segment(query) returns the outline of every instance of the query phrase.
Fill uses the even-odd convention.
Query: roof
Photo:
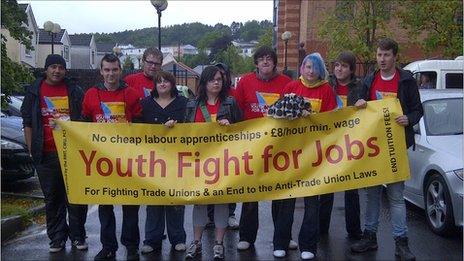
[[[422,60],[413,62],[409,64],[402,69],[407,70],[413,72],[430,70],[434,71],[445,70],[458,70],[462,71],[464,66],[464,61],[459,59],[457,60]]]
[[[184,75],[186,71],[187,72],[187,76],[199,77],[200,75],[192,69],[186,65],[180,62],[177,62],[174,60],[163,65],[162,70],[165,71],[167,71],[173,73],[174,69],[174,65],[176,65],[176,70],[179,75]]]
[[[113,47],[117,46],[116,45],[115,43],[96,43],[96,46],[97,52],[108,53],[112,53],[113,51]]]
[[[194,68],[193,69],[197,74],[201,75],[201,74],[203,71],[205,67],[209,66],[211,65],[198,65]]]
[[[90,46],[92,35],[90,34],[77,34],[73,35],[69,35],[71,43],[71,45],[86,46]]]
[[[50,33],[45,31],[44,29],[39,29],[39,44],[51,44],[52,42],[52,38]],[[62,38],[66,30],[65,29],[61,29],[59,33],[54,36],[54,44],[62,44],[61,41]]]
[[[28,4],[19,4],[19,7],[22,9],[24,10],[22,11],[26,11],[28,6],[30,5]]]

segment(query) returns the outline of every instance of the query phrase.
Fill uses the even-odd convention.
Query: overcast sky
[[[18,0],[18,3],[30,3],[39,29],[43,27],[44,22],[49,20],[57,23],[70,34],[103,32],[107,33],[158,26],[156,10],[148,0],[142,1],[42,1]],[[272,20],[273,0],[249,1],[194,1],[168,0],[168,7],[162,14],[161,27],[178,24],[194,22],[200,22],[204,24],[214,25],[218,23],[229,25],[234,21],[239,22],[245,22],[249,20]]]

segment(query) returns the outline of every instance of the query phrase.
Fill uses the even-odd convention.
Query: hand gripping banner
[[[163,125],[114,123],[110,124],[58,121],[59,127],[54,132],[67,193],[70,203],[90,204],[179,205],[258,201],[308,196],[401,181],[409,178],[409,165],[406,152],[404,128],[394,122],[395,117],[403,114],[398,99],[386,99],[368,103],[367,109],[345,108],[331,112],[316,114],[296,120],[265,118],[246,121],[228,126],[220,126],[216,123],[198,123],[176,124],[171,130]]]

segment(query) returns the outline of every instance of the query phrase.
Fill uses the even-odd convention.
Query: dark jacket
[[[348,90],[347,101],[347,106],[353,106],[356,102],[357,100],[362,99],[363,99],[363,85],[361,81],[355,77],[352,77],[350,82],[349,82],[347,86]],[[335,77],[336,76],[331,75],[329,78],[329,83],[333,89],[335,93],[337,93],[336,89],[337,85],[337,81]]]
[[[175,120],[179,123],[183,122],[185,118],[184,118],[186,106],[188,99],[180,95],[175,98],[169,105],[164,108],[154,101],[153,94],[141,100],[142,114],[140,118],[136,120],[136,122],[149,123],[159,124],[163,124],[169,120]]]
[[[23,126],[32,128],[31,150],[33,159],[37,164],[41,164],[44,134],[40,104],[40,87],[44,78],[40,77],[31,85],[27,89],[21,108],[21,113],[23,120]],[[68,78],[65,78],[64,82],[67,87],[68,95],[69,99],[68,100],[70,112],[70,119],[73,121],[77,121],[81,120],[82,101],[84,93],[80,86],[78,86],[75,82]]]
[[[235,123],[241,121],[243,116],[241,110],[236,101],[232,96],[228,96],[225,100],[221,102],[217,115],[217,120],[227,119],[231,123]],[[189,100],[186,107],[185,118],[184,122],[194,122],[197,109],[199,105],[199,101],[197,97],[196,99]]]
[[[408,116],[409,125],[405,127],[406,144],[408,148],[415,144],[413,126],[418,123],[423,114],[423,110],[418,89],[417,84],[411,73],[411,72],[397,68],[400,73],[399,78],[397,98],[399,99],[404,115]],[[370,100],[370,89],[374,80],[375,74],[379,72],[378,70],[373,73],[367,76],[366,77],[363,82],[364,94],[364,98],[366,101]]]

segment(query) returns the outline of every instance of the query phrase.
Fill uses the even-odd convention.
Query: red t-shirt
[[[45,82],[47,81],[42,81],[40,88],[40,101],[41,115],[44,133],[43,134],[44,139],[43,146],[43,152],[55,152],[57,151],[53,137],[53,134],[51,126],[51,120],[54,119],[69,120],[69,116],[70,114],[69,110],[68,93],[66,85],[62,83],[58,85],[50,85]]]
[[[134,89],[135,91],[137,96],[141,99],[142,99],[149,96],[154,87],[154,83],[153,79],[148,77],[142,72],[139,73],[127,75],[124,79],[124,80],[130,88]]]
[[[284,94],[290,93],[294,93],[297,95],[305,97],[305,99],[309,101],[311,105],[311,110],[317,113],[322,112],[331,111],[337,107],[336,100],[336,96],[332,88],[329,83],[325,83],[317,87],[313,88],[309,88],[303,85],[302,80],[294,80],[285,86],[284,90]]]
[[[121,88],[114,91],[102,90],[97,87],[91,87],[85,94],[82,106],[82,116],[92,118],[92,122],[109,122],[113,123],[122,122],[131,122],[134,117],[139,117],[141,113],[141,106],[139,102],[139,96],[137,96],[134,90],[130,88]]]
[[[370,89],[370,100],[378,100],[388,98],[396,98],[397,96],[398,89],[399,75],[400,73],[397,69],[394,76],[391,80],[387,81],[382,79],[381,76],[380,72],[377,72],[374,77],[374,79],[372,85]]]
[[[220,102],[218,98],[216,102],[213,106],[207,103],[206,104],[206,108],[209,113],[211,118],[211,122],[216,122],[217,120],[217,114],[220,106]],[[198,106],[196,111],[195,118],[194,122],[206,122],[205,118],[201,109],[201,106]]]
[[[265,81],[258,79],[257,74],[253,72],[246,75],[241,78],[233,94],[244,114],[244,118],[245,120],[262,117],[266,114],[269,107],[278,100],[283,92],[284,86],[292,80],[284,75],[278,75],[269,81]]]
[[[336,95],[337,107],[339,108],[346,107],[347,105],[348,88],[347,85],[344,85],[337,83],[336,91]]]

